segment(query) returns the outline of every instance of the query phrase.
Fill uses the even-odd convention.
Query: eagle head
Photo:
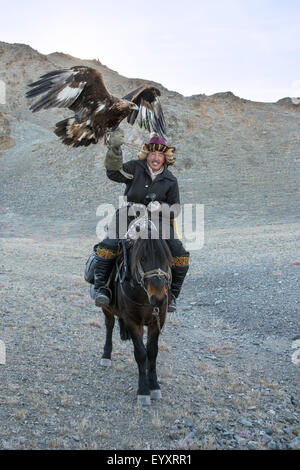
[[[133,102],[129,102],[130,104],[130,110],[134,110],[138,111],[139,109],[139,107],[134,103]]]
[[[114,104],[114,108],[118,110],[120,112],[130,112],[133,110],[139,110],[139,107],[134,103],[128,100],[119,100]]]

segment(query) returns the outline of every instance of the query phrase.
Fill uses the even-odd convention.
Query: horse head
[[[147,295],[150,304],[154,307],[159,307],[166,303],[167,305],[168,293],[171,283],[171,277],[172,255],[166,242],[162,239],[154,239],[141,237],[134,241],[130,258],[130,269],[132,278],[143,288]]]

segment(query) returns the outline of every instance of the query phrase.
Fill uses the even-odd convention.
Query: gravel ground
[[[6,345],[6,365],[0,365],[0,448],[5,449],[300,449],[299,409],[299,379],[300,365],[292,361],[293,346],[300,335],[299,314],[299,277],[300,261],[296,243],[300,223],[242,227],[233,225],[232,229],[207,231],[203,250],[192,252],[191,268],[176,313],[170,314],[160,340],[158,368],[163,397],[161,401],[142,408],[136,405],[137,371],[131,342],[120,342],[117,325],[114,334],[113,364],[109,370],[99,366],[105,335],[103,312],[95,307],[89,296],[89,289],[82,276],[85,262],[96,239],[81,233],[66,236],[61,221],[49,220],[42,231],[31,218],[24,218],[18,226],[6,215],[2,214],[3,228],[0,239],[1,339]]]
[[[299,200],[299,131],[300,109],[287,98],[275,103],[260,103],[242,99],[229,92],[185,97],[157,85],[162,91],[162,102],[169,128],[169,141],[176,147],[177,161],[172,170],[179,180],[181,203],[205,204],[205,243],[202,250],[192,252],[191,267],[175,314],[170,314],[160,341],[158,367],[163,399],[144,408],[136,405],[137,371],[131,342],[120,342],[118,328],[114,333],[113,365],[109,370],[100,367],[105,331],[103,315],[89,297],[89,286],[82,280],[85,263],[95,242],[96,208],[99,203],[116,203],[124,188],[106,179],[103,163],[106,148],[101,144],[83,150],[64,147],[53,133],[54,123],[71,114],[62,110],[32,114],[25,99],[26,85],[47,71],[78,65],[94,66],[102,72],[110,90],[119,97],[146,82],[124,77],[93,61],[83,61],[64,54],[42,55],[25,45],[0,43],[0,79],[7,84],[7,104],[0,106],[0,180],[1,196],[0,219],[0,340],[6,344],[6,364],[0,364],[0,449],[300,449],[299,408],[300,336],[299,313]],[[126,126],[126,141],[139,148],[147,137],[136,128]],[[126,147],[124,159],[136,158],[136,150]]]

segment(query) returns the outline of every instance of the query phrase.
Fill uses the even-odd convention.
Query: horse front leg
[[[105,315],[106,337],[103,353],[102,357],[100,361],[100,365],[104,367],[110,367],[111,365],[112,342],[112,337],[115,320],[114,315],[107,310],[103,308],[103,312]]]
[[[137,396],[137,400],[138,404],[143,405],[151,405],[149,386],[147,372],[147,352],[145,346],[143,342],[143,327],[135,325],[129,328],[134,347],[134,354],[138,367],[139,374],[139,378]]]
[[[161,394],[160,387],[157,380],[156,363],[158,352],[158,344],[159,332],[158,328],[156,324],[148,326],[147,352],[148,362],[148,379],[149,383],[150,395],[151,399],[160,399],[162,395]]]

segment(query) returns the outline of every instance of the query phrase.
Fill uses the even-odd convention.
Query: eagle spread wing
[[[108,132],[117,128],[121,121],[126,118],[130,124],[136,123],[142,128],[158,134],[162,137],[167,135],[164,115],[158,97],[161,93],[158,89],[150,85],[140,87],[120,99],[111,95],[106,87],[101,72],[89,67],[75,66],[70,69],[58,70],[47,73],[34,83],[29,84],[30,90],[26,93],[27,98],[41,97],[29,107],[33,112],[53,108],[68,108],[74,112],[75,116],[63,120],[56,124],[55,134],[59,136],[65,145],[86,146],[96,142]]]
[[[136,121],[140,127],[144,128],[150,132],[154,132],[164,138],[167,134],[165,120],[160,102],[158,96],[161,96],[161,92],[157,88],[150,85],[142,86],[131,92],[122,98],[134,103],[138,106],[139,110],[132,110],[127,119],[128,122],[133,125]]]
[[[55,107],[64,108],[68,108],[81,115],[91,113],[98,109],[103,108],[107,102],[111,100],[111,96],[108,91],[103,80],[102,74],[96,70],[88,67],[75,66],[70,69],[53,71],[44,75],[36,82],[29,84],[32,89],[26,93],[27,98],[31,98],[41,95],[43,96],[29,108],[34,112]]]

